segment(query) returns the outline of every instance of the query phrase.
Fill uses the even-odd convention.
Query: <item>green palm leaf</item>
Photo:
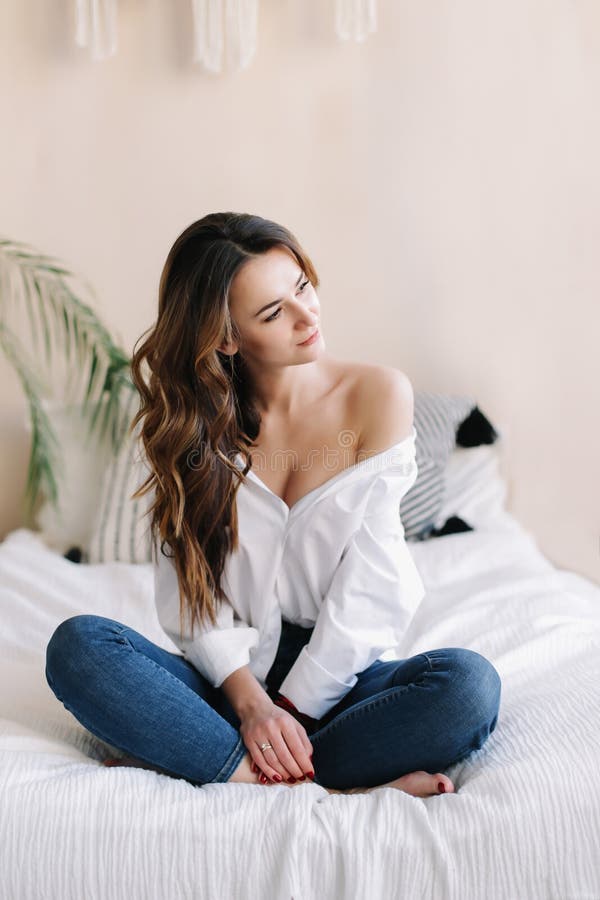
[[[32,429],[32,443],[27,478],[25,497],[27,523],[31,525],[31,518],[39,490],[43,486],[46,495],[56,508],[58,500],[56,474],[64,474],[57,440],[41,402],[44,389],[36,374],[28,366],[25,353],[17,338],[4,323],[0,322],[0,346],[13,366],[18,376],[29,404]]]
[[[29,522],[40,491],[56,508],[58,501],[56,475],[63,470],[59,445],[42,402],[52,381],[52,369],[67,368],[69,401],[81,403],[82,413],[88,424],[88,443],[98,427],[101,441],[109,430],[112,450],[117,453],[128,432],[128,422],[119,423],[119,414],[129,393],[136,390],[131,380],[129,357],[115,342],[92,308],[78,296],[77,281],[72,273],[57,261],[24,244],[0,238],[0,347],[16,371],[28,402],[32,429],[32,444],[25,493],[26,515]],[[11,314],[24,308],[29,325],[31,353],[27,354],[10,323]],[[94,293],[87,282],[81,282],[93,297]]]

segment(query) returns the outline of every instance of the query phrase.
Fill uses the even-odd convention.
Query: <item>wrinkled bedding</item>
[[[502,678],[502,701],[497,727],[482,748],[447,771],[457,793],[422,799],[386,787],[360,795],[330,795],[318,785],[280,786],[221,784],[198,786],[144,769],[103,767],[102,760],[117,750],[86,731],[57,700],[44,679],[45,647],[59,621],[82,612],[94,612],[127,623],[164,648],[177,652],[158,624],[154,608],[151,564],[74,565],[44,544],[36,533],[22,528],[10,533],[0,547],[0,900],[51,898],[58,900],[166,900],[172,898],[303,900],[310,898],[410,898],[544,900],[600,900],[600,588],[574,573],[556,569],[540,552],[532,536],[504,510],[476,530],[409,544],[427,591],[399,650],[382,658],[403,658],[437,647],[461,646],[479,651],[493,663]]]

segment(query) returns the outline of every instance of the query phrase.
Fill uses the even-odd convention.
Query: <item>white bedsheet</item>
[[[436,647],[457,646],[475,649],[493,662],[502,678],[502,698],[497,728],[480,751],[445,772],[455,782],[456,794],[419,799],[389,788],[362,795],[329,795],[319,785],[303,784],[295,787],[224,784],[195,787],[185,781],[138,768],[104,768],[100,762],[115,750],[86,731],[56,699],[44,677],[45,647],[56,625],[71,615],[89,611],[125,622],[168,650],[176,650],[160,629],[153,607],[151,566],[120,563],[90,566],[69,563],[26,528],[11,532],[0,546],[0,893],[1,900],[120,900],[186,898],[300,900],[311,898],[410,898],[544,900],[600,900],[600,588],[576,574],[555,569],[540,553],[534,539],[506,512],[477,530],[409,545],[428,591],[398,654],[402,658]]]

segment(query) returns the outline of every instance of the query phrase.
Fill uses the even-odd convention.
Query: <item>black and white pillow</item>
[[[470,447],[493,443],[499,434],[478,407],[475,398],[467,396],[445,395],[430,392],[414,390],[414,423],[417,434],[416,444],[417,480],[400,502],[400,514],[407,540],[421,540],[457,531],[472,530],[470,526],[457,517],[445,523],[437,530],[434,525],[445,500],[445,485],[444,472],[451,454],[457,446]]]

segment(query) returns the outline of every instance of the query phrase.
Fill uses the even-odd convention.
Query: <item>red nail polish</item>
[[[282,781],[282,776],[279,774],[277,773],[273,775],[273,777],[275,781],[280,782]]]
[[[312,771],[308,773],[308,777],[312,779],[314,779],[314,771],[313,773]]]
[[[288,783],[296,783],[296,779],[293,777],[291,777],[287,779]]]
[[[439,793],[443,793],[447,791],[446,790],[444,783],[440,782],[438,784],[438,789]]]

